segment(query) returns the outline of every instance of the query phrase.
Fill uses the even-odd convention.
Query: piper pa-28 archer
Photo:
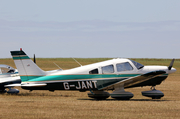
[[[172,67],[174,62],[174,58],[169,66],[145,66],[139,63],[132,60],[120,58],[110,60],[92,64],[78,67],[73,69],[57,71],[53,72],[46,72],[41,69],[26,55],[24,51],[20,50],[21,51],[10,51],[21,78],[21,88],[26,89],[31,91],[34,90],[47,90],[51,91],[60,90],[70,90],[89,91],[88,96],[92,98],[99,99],[105,99],[110,96],[116,99],[129,99],[134,96],[131,92],[127,92],[123,89],[128,88],[150,86],[154,87],[159,84],[168,77],[168,75],[176,71],[176,69]],[[143,91],[142,94],[144,96],[150,97],[153,99],[159,99],[165,95],[162,92],[154,88],[149,91]],[[114,90],[110,95],[107,91],[109,90]],[[10,87],[14,85],[9,85]]]
[[[0,64],[0,93],[6,93],[6,92],[10,94],[15,94],[19,93],[19,90],[18,89],[14,89],[10,87],[9,86],[9,90],[7,91],[5,86],[11,84],[20,84],[21,82],[20,76],[19,75],[17,69],[15,69],[12,67],[8,65]]]

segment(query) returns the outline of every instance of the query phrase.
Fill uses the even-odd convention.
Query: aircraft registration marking
[[[70,87],[75,87],[75,85],[70,85]]]
[[[76,86],[75,84],[71,85],[69,83],[71,82],[67,83],[69,82],[64,82],[63,85],[65,90],[71,90],[69,89],[74,88],[78,90],[89,89],[97,88],[97,83],[96,85],[97,81],[78,81]]]

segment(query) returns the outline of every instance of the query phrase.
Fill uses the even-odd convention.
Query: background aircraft
[[[9,89],[7,92],[5,85],[14,84],[20,84],[21,82],[20,76],[19,75],[17,69],[15,69],[7,65],[1,64],[0,65],[0,93],[7,93],[5,92],[12,94],[16,93],[15,94],[19,93],[19,90],[17,89],[12,89],[10,86]]]
[[[131,99],[134,95],[130,92],[126,92],[123,88],[128,88],[148,86],[152,86],[154,88],[149,91],[143,91],[142,94],[144,96],[150,97],[154,99],[159,99],[165,95],[160,91],[155,89],[155,86],[160,84],[164,80],[168,77],[168,75],[176,71],[176,69],[172,67],[174,62],[174,58],[169,66],[145,66],[137,62],[127,59],[123,59],[119,58],[101,62],[83,66],[67,70],[56,71],[50,72],[44,71],[37,66],[22,50],[19,51],[11,51],[11,54],[14,60],[16,66],[18,70],[22,81],[21,86],[24,89],[31,90],[47,90],[51,91],[58,90],[70,90],[89,91],[88,96],[92,98],[99,99],[105,99],[110,96],[117,99]],[[115,90],[110,94],[105,90]],[[14,84],[8,85],[10,88]]]

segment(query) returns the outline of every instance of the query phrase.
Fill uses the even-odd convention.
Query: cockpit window
[[[141,64],[132,60],[131,60],[134,65],[135,65],[137,69],[140,69],[144,67],[145,66]]]
[[[110,73],[114,73],[114,66],[113,65],[110,65],[102,67],[102,73],[105,74]]]
[[[89,71],[89,74],[98,74],[98,69],[94,69],[94,70]]]
[[[133,70],[133,67],[128,63],[130,62],[126,62],[124,63],[116,64],[117,70],[118,72],[127,71]]]

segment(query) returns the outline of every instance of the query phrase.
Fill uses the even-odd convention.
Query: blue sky
[[[65,1],[57,0],[50,1],[38,0],[33,0],[29,1],[19,0],[15,1],[11,0],[9,1],[0,1],[0,58],[11,58],[10,51],[14,50],[18,50],[21,48],[31,57],[35,53],[37,57],[80,57],[84,58],[97,57],[115,57],[138,58],[179,58],[180,44],[180,2],[179,0],[153,0],[149,1],[141,0],[91,0],[69,0]]]

